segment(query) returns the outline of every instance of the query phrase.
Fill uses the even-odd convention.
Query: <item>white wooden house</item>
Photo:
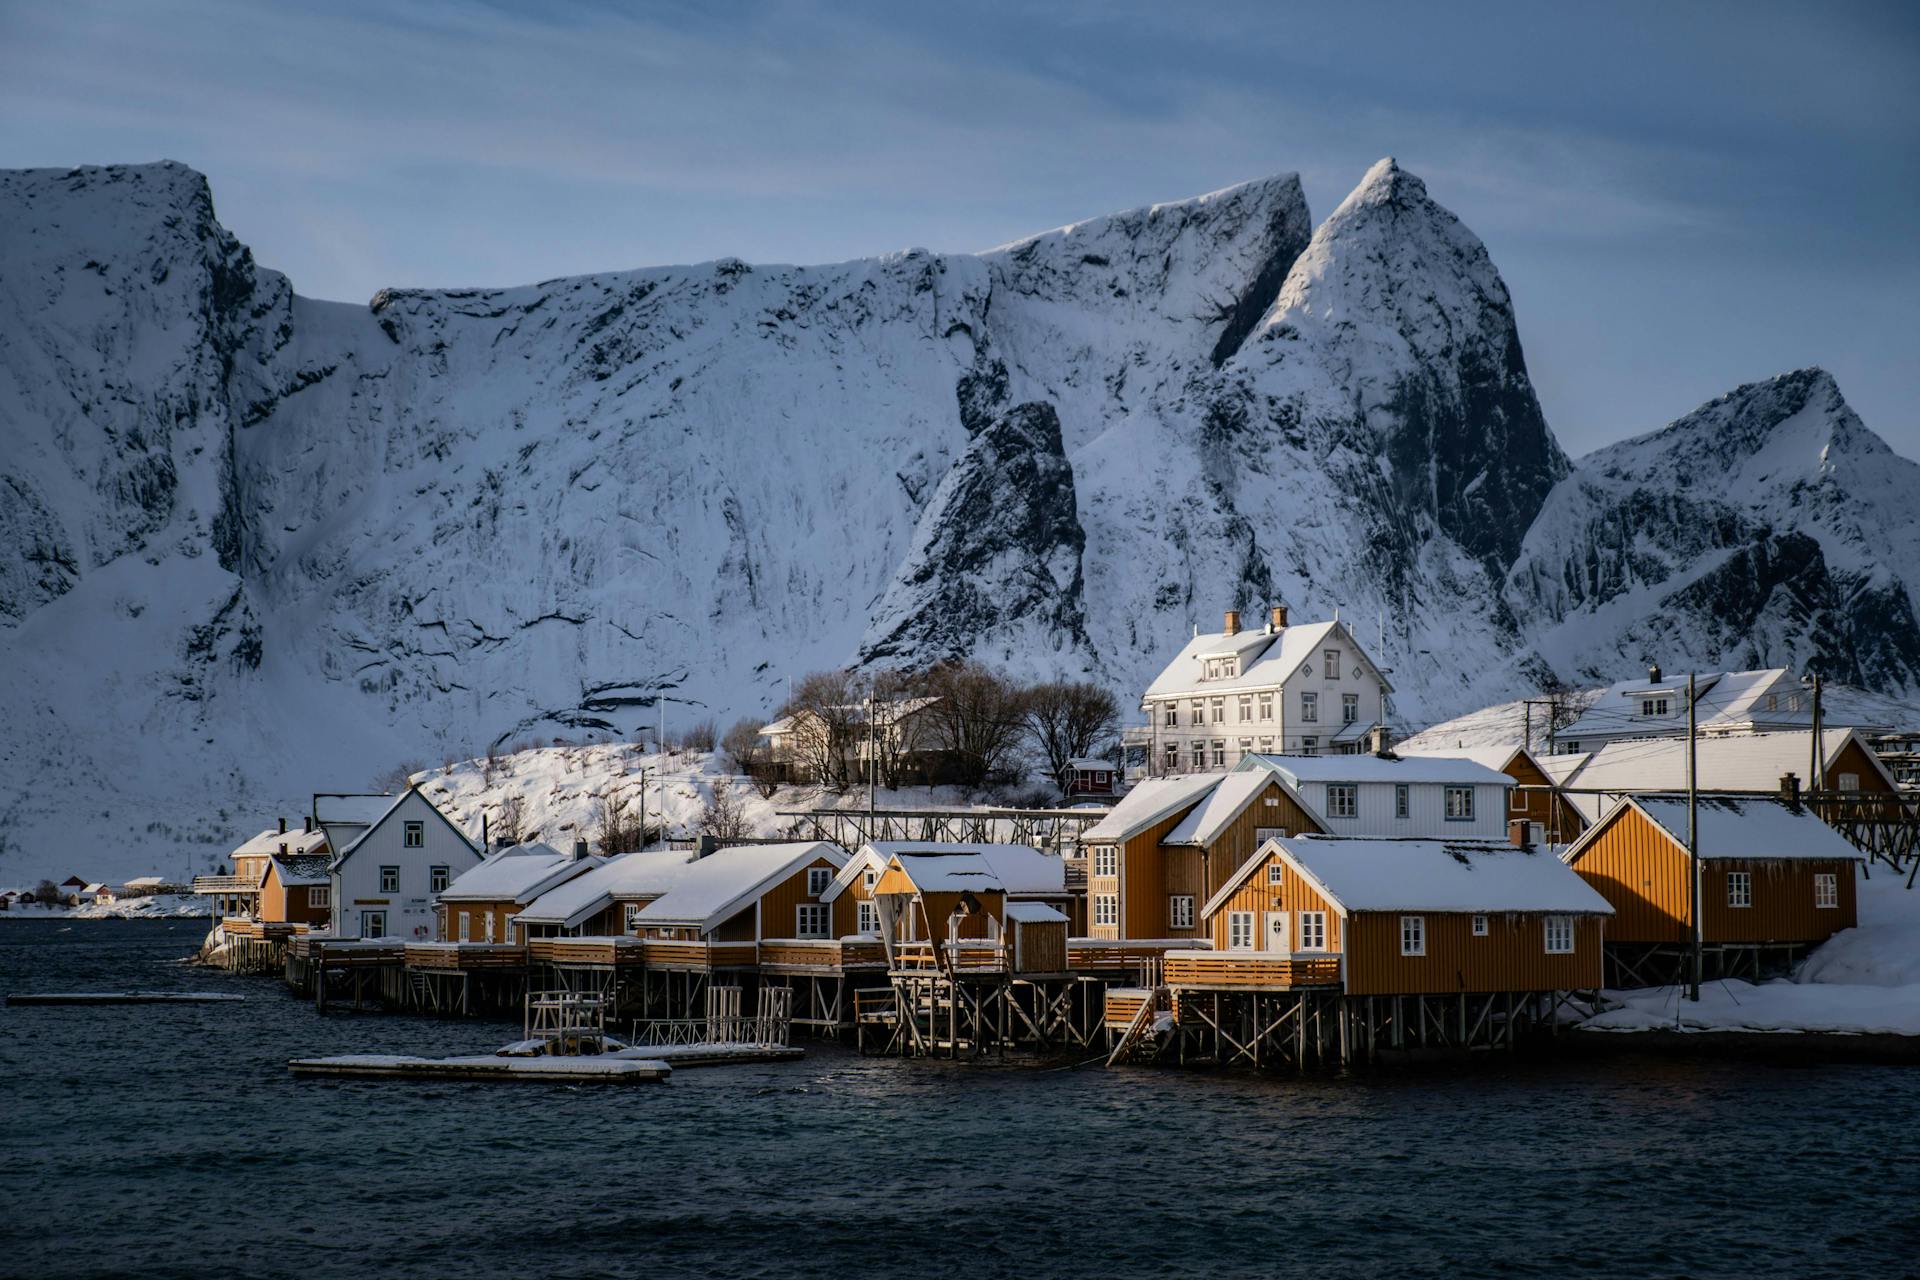
[[[1237,770],[1266,770],[1280,777],[1300,804],[1329,835],[1345,836],[1506,839],[1512,776],[1469,758],[1440,756],[1253,756],[1242,759]]]
[[[404,794],[389,798],[386,808],[339,850],[330,868],[331,892],[330,934],[347,938],[397,937],[429,941],[436,934],[436,899],[457,877],[482,862],[481,850],[417,789],[409,788]]]

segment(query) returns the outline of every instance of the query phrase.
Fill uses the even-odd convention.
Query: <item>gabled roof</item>
[[[1282,775],[1295,789],[1303,782],[1391,783],[1513,786],[1513,779],[1504,772],[1458,754],[1387,757],[1372,755],[1308,755],[1252,754],[1242,757],[1235,771],[1263,769]]]
[[[1679,790],[1686,786],[1686,743],[1684,738],[1618,740],[1586,754],[1540,757],[1540,765],[1560,786],[1580,790],[1654,793]],[[1703,790],[1775,791],[1783,774],[1795,773],[1804,788],[1810,788],[1811,730],[1701,736],[1696,743],[1696,785]],[[1869,766],[1890,790],[1898,786],[1871,748],[1850,728],[1822,730],[1823,765],[1830,771],[1849,741],[1857,742]],[[1566,797],[1591,822],[1608,807],[1609,797],[1595,794],[1570,794]]]
[[[544,843],[510,846],[494,854],[455,878],[438,897],[442,902],[457,901],[510,902],[523,905],[531,903],[546,891],[576,876],[585,874],[601,864],[599,859],[576,859]]]
[[[317,886],[330,884],[331,857],[325,854],[271,856],[261,875],[262,886],[269,874],[277,874],[283,887]]]
[[[1228,775],[1221,772],[1179,775],[1141,781],[1097,823],[1079,836],[1082,844],[1124,840],[1200,801]]]
[[[837,846],[825,841],[725,847],[699,859],[686,868],[670,890],[641,909],[637,918],[646,925],[693,925],[709,931],[754,903],[766,890],[806,866],[825,857],[836,870],[843,866],[848,856]]]
[[[1510,912],[1610,915],[1614,910],[1596,890],[1551,852],[1520,849],[1506,842],[1427,839],[1373,839],[1306,835],[1270,840],[1206,906],[1209,916],[1225,905],[1232,892],[1273,855],[1284,859],[1342,912],[1398,911],[1496,914]]]
[[[1754,797],[1699,796],[1696,803],[1698,851],[1702,861],[1731,860],[1862,860],[1864,855],[1833,828],[1804,808],[1790,806],[1778,799]],[[1638,810],[1684,855],[1687,842],[1687,803],[1685,795],[1642,795],[1627,797],[1608,811],[1605,818],[1586,832],[1562,856],[1572,866],[1628,808]]]
[[[1396,753],[1403,758],[1417,758],[1445,757],[1466,759],[1502,773],[1516,755],[1532,755],[1516,744],[1496,746],[1464,747],[1448,749],[1440,748],[1407,750],[1396,747]]]
[[[676,850],[655,850],[626,853],[609,859],[590,858],[591,869],[540,894],[513,918],[524,924],[554,925],[565,929],[575,927],[622,898],[658,897],[672,888],[695,860],[693,853]]]
[[[312,798],[312,811],[316,822],[358,826],[370,825],[387,811],[395,797],[390,793],[315,793]]]
[[[896,866],[920,893],[1005,893],[1005,887],[988,861],[978,854],[959,852],[894,853],[888,860],[889,868]],[[887,882],[883,874],[882,885]]]
[[[402,808],[409,799],[416,796],[461,842],[477,858],[482,856],[481,851],[425,794],[413,786],[393,798],[381,814],[343,848],[337,851],[333,864],[336,869],[349,859],[355,851],[386,824],[396,812]]]
[[[1020,923],[1068,923],[1068,917],[1055,908],[1045,903],[1029,901],[1010,901],[1006,903],[1004,914],[1008,921]]]
[[[1276,632],[1259,627],[1234,633],[1201,633],[1189,641],[1144,692],[1143,699],[1173,695],[1206,694],[1275,687],[1283,683],[1337,634],[1359,656],[1370,676],[1392,691],[1392,687],[1348,628],[1338,619],[1286,627]],[[1239,674],[1231,678],[1201,680],[1202,662],[1206,657],[1238,656]]]
[[[310,831],[296,830],[280,831],[277,826],[263,831],[235,848],[228,857],[233,858],[274,856],[280,854],[280,846],[285,843],[288,855],[308,855],[322,852],[327,847],[327,835],[319,826]]]
[[[983,859],[1008,893],[1019,895],[1060,895],[1065,893],[1065,865],[1063,859],[1028,845],[988,843],[899,842],[875,842],[863,847],[862,853],[870,849],[883,864],[895,855],[916,853],[936,855],[955,853],[973,854]]]
[[[1228,773],[1212,791],[1160,842],[1165,845],[1209,846],[1276,780],[1267,772]]]

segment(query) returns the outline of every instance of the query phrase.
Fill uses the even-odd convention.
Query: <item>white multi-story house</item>
[[[331,897],[330,934],[345,938],[399,937],[428,940],[436,936],[436,899],[457,877],[482,862],[481,850],[417,789],[413,788],[391,799],[384,810],[338,852],[330,867]]]
[[[1141,706],[1147,716],[1148,774],[1162,776],[1232,767],[1244,756],[1259,754],[1354,754],[1371,750],[1382,744],[1391,685],[1345,624],[1336,620],[1289,626],[1286,606],[1275,606],[1263,628],[1242,629],[1238,611],[1226,611],[1223,632],[1196,634],[1144,692]]]
[[[1295,798],[1329,836],[1501,839],[1509,838],[1509,798],[1515,780],[1504,772],[1463,756],[1255,756],[1242,760],[1236,772],[1268,771],[1282,779]]]
[[[1686,736],[1688,719],[1686,675],[1664,675],[1656,664],[1644,678],[1618,682],[1599,692],[1575,721],[1550,732],[1551,754],[1588,754],[1616,741]],[[1814,714],[1814,691],[1785,667],[1753,671],[1697,673],[1694,678],[1695,720],[1699,735],[1707,737],[1812,729]],[[1895,727],[1885,722],[1885,706],[1862,705],[1844,690],[1830,690],[1821,701],[1822,728],[1856,727],[1868,733]]]

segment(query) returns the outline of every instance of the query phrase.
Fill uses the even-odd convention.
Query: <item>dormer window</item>
[[[1655,698],[1643,698],[1640,705],[1642,717],[1663,717],[1669,715],[1669,699],[1663,696]]]
[[[1202,680],[1211,680],[1233,678],[1237,675],[1237,659],[1231,656],[1204,659]]]

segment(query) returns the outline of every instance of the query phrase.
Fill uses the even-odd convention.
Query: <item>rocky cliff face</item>
[[[70,815],[89,810],[94,842],[191,851],[314,787],[357,786],[392,761],[472,754],[492,743],[756,714],[777,703],[785,676],[852,661],[913,665],[970,652],[1033,674],[1086,673],[1132,696],[1197,622],[1283,598],[1307,616],[1342,608],[1395,674],[1401,719],[1419,722],[1511,694],[1549,669],[1572,678],[1656,657],[1810,663],[1890,689],[1915,685],[1913,468],[1869,434],[1817,372],[1750,388],[1569,470],[1529,385],[1510,299],[1483,246],[1408,173],[1383,161],[1316,231],[1291,175],[1075,224],[977,256],[911,252],[817,268],[721,262],[558,280],[509,290],[385,291],[364,307],[301,299],[218,226],[204,179],[177,165],[0,174],[0,658],[16,675],[0,698],[0,837],[30,855],[71,844]]]

